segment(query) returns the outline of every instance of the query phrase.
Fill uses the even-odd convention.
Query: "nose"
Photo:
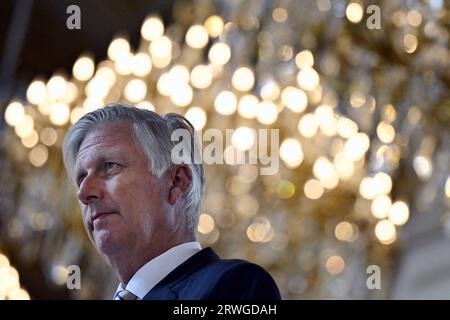
[[[102,199],[104,194],[103,189],[102,181],[99,177],[87,175],[83,180],[80,185],[78,189],[77,196],[80,201],[85,205],[88,205],[92,203]]]

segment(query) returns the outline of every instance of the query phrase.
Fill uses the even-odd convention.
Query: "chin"
[[[96,248],[101,254],[106,255],[113,255],[119,252],[123,249],[123,242],[119,241],[114,234],[108,231],[104,230],[95,231],[93,236]]]

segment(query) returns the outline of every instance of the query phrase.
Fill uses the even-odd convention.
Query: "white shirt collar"
[[[138,299],[142,299],[152,288],[172,271],[196,253],[201,250],[200,242],[194,241],[192,242],[186,242],[171,248],[160,255],[154,258],[145,264],[132,276],[125,289],[138,297]],[[123,290],[123,286],[121,282],[117,288],[116,293],[121,290]]]

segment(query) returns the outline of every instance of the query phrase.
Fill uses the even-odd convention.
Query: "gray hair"
[[[204,178],[204,171],[201,163],[197,163],[195,159],[200,151],[195,138],[196,132],[191,123],[184,117],[175,113],[169,113],[163,116],[154,112],[133,107],[118,103],[112,103],[104,107],[88,113],[78,120],[69,130],[64,140],[63,153],[64,165],[73,183],[75,179],[74,173],[76,160],[80,147],[88,132],[102,122],[129,121],[133,126],[134,137],[137,143],[142,149],[148,159],[150,172],[160,178],[168,170],[175,166],[171,157],[172,148],[180,143],[171,139],[173,132],[178,129],[187,130],[190,134],[191,140],[180,142],[186,145],[186,150],[191,150],[190,162],[185,164],[191,172],[191,184],[179,203],[179,208],[184,208],[188,225],[195,231],[198,222],[203,194]]]

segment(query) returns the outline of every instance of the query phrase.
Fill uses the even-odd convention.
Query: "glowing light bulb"
[[[149,55],[145,53],[138,53],[133,57],[132,66],[132,71],[134,75],[143,77],[147,75],[151,72],[152,68],[152,62]]]
[[[185,116],[192,124],[196,130],[200,130],[205,126],[207,119],[205,111],[201,108],[196,106],[189,108],[185,115]]]
[[[209,53],[208,52],[208,57],[211,63],[217,65],[225,65],[230,59],[231,55],[231,51],[228,45],[222,42],[218,42],[211,47]]]
[[[281,99],[284,105],[294,112],[299,113],[305,110],[306,107],[308,102],[307,96],[303,90],[295,88],[291,86],[288,86],[283,90],[281,95]]]
[[[162,36],[164,32],[164,25],[159,17],[153,16],[149,16],[144,22],[141,28],[141,34],[143,38],[149,41],[152,41]]]
[[[325,157],[319,157],[315,162],[313,166],[313,173],[315,177],[319,179],[323,186],[327,189],[334,189],[338,185],[339,181],[339,177],[332,163]]]
[[[302,147],[300,143],[297,139],[291,138],[286,138],[280,146],[280,156],[281,158],[289,168],[296,168],[302,163],[304,156]]]
[[[249,94],[247,94],[242,97],[239,101],[238,108],[238,112],[241,116],[245,118],[252,119],[256,117],[258,113],[259,100],[256,96]]]
[[[369,148],[370,146],[370,142],[369,138],[366,133],[359,132],[353,136],[348,140],[346,142],[344,146],[344,150],[348,158],[354,161],[360,160],[365,154]]]
[[[40,133],[40,139],[43,144],[47,146],[51,146],[55,144],[57,141],[58,136],[56,130],[51,127],[46,127],[42,129]]]
[[[413,34],[406,34],[403,39],[404,48],[407,53],[412,53],[416,51],[418,45],[418,41],[417,37]]]
[[[37,145],[32,149],[31,150],[29,154],[29,160],[31,164],[37,167],[41,167],[45,164],[48,159],[48,150],[45,146],[41,145]]]
[[[248,91],[252,89],[254,85],[255,78],[252,70],[246,67],[239,67],[234,73],[232,77],[232,84],[234,88],[240,91]]]
[[[349,21],[353,23],[357,23],[361,21],[363,17],[363,9],[359,3],[353,2],[348,5],[346,9],[346,15]]]
[[[295,59],[296,65],[297,65],[299,69],[312,68],[314,64],[314,58],[312,53],[308,50],[303,50],[296,55]]]
[[[345,263],[342,257],[337,255],[336,255],[329,257],[326,262],[326,268],[329,274],[330,273],[332,275],[336,275],[340,273],[344,270],[345,264]]]
[[[345,221],[343,221],[336,225],[335,230],[335,235],[338,240],[348,242],[354,241],[356,237],[355,237],[357,234],[356,230],[357,232],[356,225],[355,227],[352,223]]]
[[[154,66],[158,68],[164,68],[170,63],[172,54],[172,42],[167,36],[162,36],[155,39],[150,43],[149,48],[152,60]]]
[[[36,131],[33,129],[32,133],[29,136],[21,138],[21,141],[23,145],[27,148],[31,148],[35,146],[38,142],[39,137]]]
[[[61,102],[57,102],[50,105],[49,114],[50,121],[54,124],[60,126],[64,125],[69,121],[70,117],[70,110],[69,106],[65,103]]]
[[[214,220],[211,215],[205,213],[201,213],[199,217],[198,231],[202,234],[208,234],[213,231],[213,230],[215,226]]]
[[[5,121],[11,126],[16,126],[22,122],[24,122],[23,121],[25,117],[25,112],[24,108],[22,104],[18,102],[11,102],[6,109],[5,114]]]
[[[314,89],[318,86],[320,79],[319,81],[319,76],[317,72],[312,68],[305,68],[301,70],[300,70],[297,76],[297,83],[301,88],[305,90],[310,91]]]
[[[66,92],[66,80],[61,76],[54,76],[48,81],[47,86],[47,90],[49,98],[55,100],[61,99],[65,96]]]
[[[45,101],[45,100],[47,96],[47,89],[45,83],[42,81],[36,80],[31,83],[28,88],[26,93],[28,101],[33,104],[37,105]]]
[[[126,99],[132,102],[138,102],[144,99],[146,95],[147,91],[147,87],[145,82],[143,80],[137,79],[131,79],[127,84],[124,91],[124,96],[125,94]]]
[[[204,25],[209,35],[209,36],[213,38],[218,36],[223,32],[224,24],[223,20],[220,16],[214,15],[209,17],[205,21]]]
[[[310,138],[316,135],[319,126],[318,125],[316,121],[316,119],[314,115],[310,113],[306,113],[300,120],[298,124],[298,130],[302,136],[307,137],[305,138]]]
[[[313,179],[306,181],[304,188],[304,192],[306,197],[313,200],[319,199],[323,194],[324,193],[324,189],[322,185],[319,180]]]
[[[223,115],[229,115],[233,114],[236,110],[237,106],[237,100],[235,95],[230,91],[222,91],[217,95],[215,100],[214,103],[215,110],[219,113]]]
[[[383,121],[378,124],[377,129],[377,135],[381,142],[388,144],[393,142],[395,137],[395,130],[392,125],[384,121]]]
[[[130,45],[128,41],[124,38],[120,37],[116,37],[111,43],[108,48],[108,56],[111,60],[115,61],[119,59],[125,55],[128,55],[130,52]]]
[[[391,207],[392,203],[390,197],[389,197],[385,195],[380,195],[382,196],[377,196],[372,202],[371,207],[371,211],[374,217],[381,219],[382,219],[386,218],[389,214]]]
[[[394,224],[390,221],[385,219],[378,222],[375,228],[375,234],[377,238],[378,238],[380,242],[387,245],[392,243],[396,240],[397,236],[396,228],[395,228]]]
[[[404,224],[408,221],[409,217],[409,210],[408,206],[405,202],[401,201],[397,201],[392,204],[389,214],[389,219],[393,224],[398,225],[402,225]]]
[[[269,101],[262,101],[259,105],[257,116],[257,120],[261,123],[265,125],[269,125],[274,123],[277,120],[278,116],[278,111],[276,106],[273,102]]]
[[[232,143],[235,148],[239,150],[244,151],[249,150],[253,145],[255,141],[255,131],[247,127],[239,127],[233,132],[232,139]]]
[[[72,71],[75,78],[81,81],[86,81],[90,79],[93,76],[94,72],[95,66],[94,62],[92,58],[88,56],[81,56],[75,63]]]
[[[211,67],[210,67],[206,65],[199,65],[195,67],[194,67],[191,72],[191,82],[193,86],[200,89],[204,89],[209,87],[211,85],[213,76],[212,73]]]
[[[185,37],[186,43],[191,47],[196,49],[200,49],[204,47],[205,47],[209,40],[208,33],[205,28],[201,25],[192,25],[188,30]]]
[[[193,98],[193,91],[191,87],[186,84],[182,84],[177,87],[177,90],[174,90],[171,92],[170,99],[175,105],[181,107],[185,107],[189,105],[192,102]]]
[[[266,100],[274,101],[279,97],[280,93],[280,89],[278,85],[275,81],[269,81],[265,84],[264,84],[260,91],[261,99]]]
[[[32,134],[34,127],[34,122],[33,118],[29,115],[24,115],[21,122],[16,125],[15,128],[15,132],[18,137],[23,138],[24,138]]]

